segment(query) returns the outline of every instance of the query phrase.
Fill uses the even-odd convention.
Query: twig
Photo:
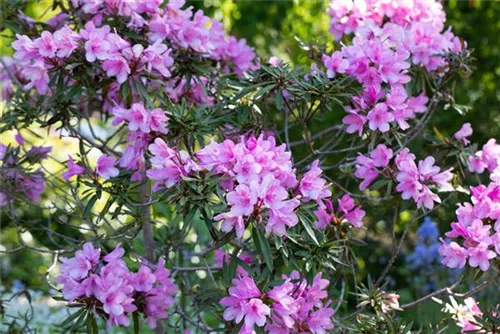
[[[414,223],[417,221],[417,210],[415,210],[412,219],[408,224],[405,229],[397,246],[396,249],[388,263],[384,269],[381,275],[378,279],[374,285],[376,287],[380,286],[380,285],[384,279],[387,275],[392,266],[396,260],[399,253],[406,237]],[[396,222],[395,220],[394,225]]]
[[[452,295],[452,290],[458,286],[461,282],[463,278],[463,276],[461,276],[456,282],[449,286],[438,290],[431,293],[425,296],[414,301],[400,306],[400,308],[405,309],[407,309],[415,306],[431,298],[442,294],[447,292]]]
[[[333,126],[323,130],[312,136],[308,139],[306,139],[290,142],[290,147],[291,147],[307,143],[308,140],[314,140],[323,136],[331,132],[335,131],[339,131],[343,129],[343,126],[341,125],[336,125],[334,126]]]

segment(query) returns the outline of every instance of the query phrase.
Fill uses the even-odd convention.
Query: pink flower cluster
[[[199,166],[190,158],[188,152],[169,147],[162,138],[157,138],[149,147],[149,152],[153,155],[150,160],[151,162],[151,168],[146,173],[148,178],[155,181],[153,188],[154,191],[164,188],[170,188],[179,183],[182,178],[188,176],[191,172],[195,172],[199,170]]]
[[[348,132],[362,134],[366,123],[371,131],[389,132],[392,123],[397,124],[403,131],[410,127],[408,121],[426,110],[427,97],[423,95],[409,97],[404,87],[410,80],[408,73],[411,64],[422,65],[429,71],[447,68],[445,57],[450,52],[459,53],[462,48],[460,41],[449,31],[442,34],[444,15],[440,4],[433,1],[414,2],[410,1],[341,1],[333,0],[329,11],[332,16],[333,29],[339,39],[344,32],[356,32],[351,45],[343,46],[341,51],[335,51],[331,56],[323,55],[323,61],[329,78],[333,78],[338,73],[354,78],[363,85],[364,90],[363,95],[352,98],[352,106],[346,108],[348,114],[343,120]],[[392,20],[383,25],[385,14]],[[435,12],[427,12],[428,8],[435,8]],[[436,16],[443,19],[433,20]]]
[[[182,8],[185,4],[184,0],[169,1],[163,8],[161,0],[124,1],[106,0],[72,0],[71,3],[74,8],[80,8],[85,14],[95,14],[94,21],[101,20],[103,16],[110,16],[117,15],[129,20],[127,26],[135,30],[144,32],[152,43],[166,40],[177,48],[182,48],[188,50],[193,50],[214,60],[223,62],[225,69],[232,68],[239,76],[244,72],[257,69],[259,65],[252,48],[247,45],[245,40],[239,40],[232,36],[226,36],[222,23],[205,16],[201,9],[194,13],[192,7]]]
[[[482,150],[477,151],[473,156],[469,157],[469,169],[472,173],[476,173],[481,174],[486,170],[490,173],[490,177],[491,181],[496,182],[500,182],[500,146],[495,139],[490,139],[484,146],[483,144]]]
[[[169,119],[166,111],[159,108],[151,110],[146,109],[142,103],[133,103],[130,109],[126,109],[117,105],[111,110],[114,117],[112,124],[113,126],[126,122],[129,132],[127,139],[128,144],[122,156],[119,161],[112,157],[104,155],[99,158],[96,169],[94,173],[106,179],[110,179],[119,175],[119,170],[115,166],[118,162],[120,167],[137,172],[132,175],[132,181],[142,180],[144,170],[146,165],[144,154],[150,142],[160,135],[168,133],[167,123]],[[63,173],[63,178],[67,180],[73,176],[85,173],[85,169],[75,163],[70,156],[68,163],[68,170]]]
[[[436,160],[430,156],[418,162],[418,168],[415,162],[415,156],[408,151],[408,149],[404,149],[395,157],[395,163],[398,170],[396,177],[398,183],[396,190],[401,193],[403,199],[407,200],[411,198],[417,203],[417,207],[424,207],[431,210],[434,206],[434,202],[440,203],[441,201],[438,195],[432,192],[429,186],[433,185],[437,187],[439,191],[451,191],[454,189],[450,182],[454,178],[451,172],[452,168],[441,172],[440,167],[434,165]]]
[[[242,237],[247,222],[250,217],[262,217],[267,213],[266,226],[266,232],[273,233],[281,236],[285,234],[287,228],[294,226],[298,223],[298,218],[295,212],[301,201],[315,201],[322,206],[321,200],[331,195],[325,180],[320,177],[322,172],[317,161],[313,163],[310,170],[298,181],[292,164],[290,152],[286,151],[285,145],[277,146],[274,137],[265,138],[261,134],[259,138],[251,137],[247,139],[242,138],[239,143],[235,143],[231,140],[226,140],[222,143],[212,142],[196,154],[201,167],[223,176],[222,186],[228,191],[226,198],[230,210],[216,216],[215,220],[222,220],[222,231],[230,231],[235,229],[238,237]]]
[[[330,282],[322,277],[321,272],[314,277],[312,284],[309,285],[305,279],[300,279],[299,272],[295,271],[289,276],[283,275],[284,283],[275,286],[266,293],[262,293],[257,286],[253,278],[249,276],[244,276],[233,279],[233,285],[229,290],[229,296],[222,298],[220,304],[226,308],[223,314],[224,320],[239,323],[245,321],[239,333],[253,333],[254,325],[261,327],[265,326],[265,330],[272,334],[281,334],[309,332],[321,334],[334,327],[332,320],[334,310],[330,306],[331,301],[325,301],[328,297],[326,289]]]
[[[337,214],[335,213],[332,202],[329,200],[325,200],[326,207],[321,207],[314,211],[317,220],[313,225],[318,229],[324,229],[333,224],[337,225],[341,223],[345,220],[353,226],[360,228],[363,224],[362,218],[365,216],[365,211],[358,206],[355,206],[354,200],[347,194],[338,199],[338,210]]]
[[[415,201],[418,207],[424,207],[431,210],[434,206],[434,202],[440,203],[441,201],[438,195],[432,192],[430,186],[435,186],[440,191],[452,191],[453,187],[450,182],[453,179],[452,168],[441,172],[440,167],[434,165],[436,160],[430,156],[418,162],[418,166],[415,161],[416,157],[405,148],[396,156],[394,161],[396,169],[396,179],[398,183],[396,190],[401,193],[403,199],[407,200],[411,198]],[[390,161],[393,156],[393,151],[380,143],[375,149],[370,152],[370,157],[359,154],[356,160],[356,167],[355,176],[363,180],[360,185],[360,190],[366,189],[381,173],[388,177],[393,177],[394,171],[388,167]]]
[[[194,52],[201,58],[207,58],[218,62],[226,73],[233,72],[239,75],[258,68],[259,63],[252,49],[242,40],[226,36],[222,24],[205,16],[201,10],[193,14],[191,7],[182,10],[185,1],[171,1],[163,9],[161,1],[86,1],[72,0],[73,11],[85,25],[78,33],[70,28],[74,26],[65,15],[59,16],[47,24],[55,31],[43,31],[40,37],[32,40],[26,35],[17,35],[17,40],[11,43],[15,51],[14,57],[22,67],[21,74],[28,82],[26,89],[36,88],[38,94],[48,94],[52,90],[48,87],[50,70],[64,69],[67,83],[74,84],[72,73],[74,68],[81,65],[80,57],[84,57],[88,63],[99,63],[92,75],[100,79],[100,68],[109,76],[116,79],[105,93],[115,100],[118,94],[118,87],[131,77],[143,81],[150,78],[157,79],[151,86],[156,88],[161,87],[168,94],[172,94],[174,100],[188,91],[186,79],[182,76],[171,79],[174,62],[171,53]],[[134,44],[127,35],[121,36],[111,26],[101,24],[107,16],[124,18],[135,35],[148,35],[150,45]],[[192,97],[197,104],[208,102],[213,98],[205,94],[206,78],[194,80],[188,76],[195,90]],[[68,24],[61,27],[64,22]]]
[[[33,165],[38,164],[47,157],[52,148],[50,147],[34,146],[27,150],[24,149],[24,140],[20,135],[16,135],[16,139],[19,146],[17,147],[8,146],[0,143],[0,207],[6,206],[18,198],[26,198],[31,202],[36,202],[40,200],[42,194],[45,190],[45,178],[42,169],[32,170]]]
[[[384,144],[379,144],[375,149],[370,152],[370,157],[366,157],[364,154],[359,153],[356,159],[356,169],[354,175],[356,177],[363,180],[359,185],[360,190],[364,190],[368,188],[372,183],[381,173],[388,165],[393,156],[393,151]]]
[[[226,232],[235,230],[238,237],[242,237],[249,217],[266,217],[266,232],[273,233],[281,236],[285,234],[286,228],[294,226],[299,222],[295,210],[300,206],[300,201],[316,201],[320,206],[324,206],[322,200],[331,195],[325,180],[320,177],[322,172],[317,161],[312,164],[311,169],[298,181],[290,156],[290,152],[286,151],[285,145],[277,146],[274,137],[265,138],[262,134],[259,138],[251,137],[247,139],[242,137],[238,144],[228,139],[221,143],[213,141],[195,154],[198,162],[193,161],[186,152],[168,147],[162,139],[156,139],[154,144],[150,145],[149,149],[153,156],[151,160],[152,168],[146,172],[148,177],[156,181],[154,186],[156,190],[163,187],[170,188],[192,172],[207,170],[221,176],[221,187],[227,191],[226,200],[231,210],[219,214],[214,217],[217,221],[222,221],[221,229]]]
[[[170,50],[165,44],[157,43],[150,45],[146,48],[138,44],[132,46],[129,41],[122,38],[107,25],[97,28],[91,20],[78,34],[66,25],[53,33],[44,30],[40,37],[33,41],[26,35],[17,35],[17,40],[11,44],[16,51],[13,57],[26,66],[22,71],[23,76],[31,82],[24,88],[28,89],[35,87],[40,94],[47,94],[50,90],[48,86],[49,78],[49,70],[63,65],[68,61],[64,58],[70,57],[77,49],[84,54],[87,61],[91,63],[99,60],[103,69],[109,77],[115,77],[119,84],[124,83],[130,75],[142,75],[146,73],[152,74],[162,78],[170,76],[169,68],[173,65],[173,60],[170,56]]]
[[[238,41],[234,36],[226,37],[222,23],[216,20],[213,20],[203,14],[203,11],[199,10],[193,15],[192,6],[182,10],[185,0],[179,1],[170,1],[163,10],[159,9],[153,14],[151,19],[148,24],[150,41],[162,40],[166,39],[181,48],[194,50],[199,53],[206,54],[208,58],[218,61],[222,61],[224,70],[229,70],[229,66],[232,65],[232,69],[236,74],[241,75],[245,72],[257,69],[259,65],[252,48],[249,47],[244,39]]]
[[[361,27],[365,25],[368,20],[373,20],[379,27],[387,21],[402,26],[408,26],[414,23],[424,23],[429,25],[440,31],[444,28],[445,16],[441,3],[433,0],[426,1],[412,0],[391,0],[387,1],[379,0],[332,0],[328,12],[331,16],[330,25],[330,32],[334,35],[336,40],[340,40],[344,34],[350,34],[357,31]]]
[[[410,127],[408,121],[415,118],[416,114],[425,112],[428,99],[424,94],[414,97],[409,97],[404,85],[410,81],[408,70],[410,66],[409,58],[410,54],[401,44],[401,27],[387,25],[382,29],[374,26],[362,30],[353,40],[352,45],[343,47],[341,51],[335,51],[331,56],[323,55],[323,61],[327,70],[327,76],[333,78],[337,72],[354,78],[363,85],[363,95],[352,97],[352,105],[345,108],[348,113],[343,119],[343,123],[347,126],[346,132],[362,134],[366,125],[373,131],[388,132],[393,124],[404,130]]]
[[[175,301],[174,296],[177,291],[177,287],[169,276],[170,272],[164,267],[165,261],[160,259],[155,270],[147,265],[141,264],[137,272],[130,272],[126,264],[122,258],[125,250],[118,245],[111,253],[103,256],[100,249],[95,249],[91,242],[85,243],[82,250],[78,250],[73,258],[62,258],[61,273],[56,282],[63,285],[62,291],[64,298],[70,302],[76,301],[93,306],[97,314],[105,314],[108,326],[122,325],[127,327],[130,323],[130,316],[136,311],[143,313],[151,328],[155,328],[159,319],[165,319],[169,316],[166,311]]]
[[[155,13],[156,9],[162,4],[162,0],[137,0],[133,1],[91,0],[71,0],[70,3],[76,9],[81,9],[84,13],[89,14],[112,15],[116,15],[130,17],[131,21],[128,26],[130,27],[141,26],[145,23],[143,18],[139,15],[144,14],[151,14]]]
[[[481,185],[471,188],[471,203],[463,203],[456,211],[458,221],[451,223],[451,230],[445,234],[449,238],[461,240],[461,245],[455,241],[445,243],[440,247],[439,251],[443,258],[442,263],[451,268],[463,268],[468,260],[470,267],[477,267],[486,272],[490,266],[490,261],[500,255],[500,184],[496,183],[492,183],[487,186]]]

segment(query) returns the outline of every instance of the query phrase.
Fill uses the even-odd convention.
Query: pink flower
[[[375,167],[374,161],[370,158],[367,157],[360,153],[359,152],[356,161],[356,168],[354,176],[364,180],[360,183],[359,190],[363,190],[367,189],[372,182],[378,177],[380,173]]]
[[[159,108],[156,108],[150,111],[150,123],[151,121],[150,127],[152,131],[158,132],[164,134],[168,134],[167,123],[169,119],[166,115],[165,111]]]
[[[253,328],[254,325],[261,327],[265,325],[267,317],[270,313],[270,308],[262,302],[262,300],[255,298],[253,298],[243,305],[243,311],[245,314],[245,326],[248,328]]]
[[[362,218],[365,216],[365,211],[358,207],[357,207],[352,211],[346,213],[345,218],[350,223],[354,226],[360,228],[363,224]]]
[[[282,186],[280,181],[274,178],[273,174],[269,174],[264,177],[262,182],[261,189],[261,196],[266,206],[271,209],[280,207],[283,200],[284,200],[288,197],[288,193],[284,187]]]
[[[318,166],[320,160],[315,160],[312,164],[310,170],[306,173],[303,176],[299,183],[299,189],[303,197],[303,200],[318,200],[327,197],[331,196],[330,190],[328,190],[326,182],[324,179],[320,178],[322,171]]]
[[[282,61],[277,57],[274,56],[270,57],[268,62],[270,65],[270,66],[274,67],[278,67],[282,65]]]
[[[117,162],[116,158],[108,156],[109,155],[101,155],[98,160],[97,163],[96,171],[98,175],[107,180],[108,179],[115,177],[119,175],[119,171],[118,169],[113,166],[115,166]]]
[[[69,259],[61,258],[62,263],[61,267],[61,271],[66,273],[73,279],[79,280],[85,278],[92,267],[92,264],[84,257],[80,256]]]
[[[253,212],[255,203],[257,202],[257,194],[255,190],[255,186],[248,187],[248,186],[244,184],[239,184],[235,189],[235,190],[227,194],[226,198],[229,205],[231,205],[231,214],[238,216],[249,216]]]
[[[430,210],[434,208],[434,202],[441,203],[439,196],[432,192],[426,185],[422,185],[420,193],[416,196],[418,196],[417,203],[417,207],[424,207]]]
[[[460,130],[456,132],[453,136],[458,140],[463,143],[464,146],[466,146],[471,142],[466,138],[472,135],[473,131],[470,123],[466,123],[464,124],[463,124]]]
[[[54,37],[54,41],[57,47],[57,51],[56,55],[60,58],[69,57],[72,53],[78,46],[78,41],[79,35],[77,34],[68,27],[64,25],[64,27],[55,32],[53,36]]]
[[[152,273],[151,269],[144,265],[141,265],[138,272],[132,275],[131,282],[136,291],[146,292],[150,291],[153,287],[153,285],[156,281],[156,276]]]
[[[40,57],[39,48],[28,36],[16,34],[17,39],[12,42],[12,48],[16,51],[13,56],[16,59],[22,62],[30,61],[32,60],[36,60]]]
[[[118,83],[121,84],[127,80],[128,76],[131,72],[130,68],[127,61],[124,57],[118,56],[107,60],[103,62],[102,66],[105,71],[109,77],[116,76]]]
[[[322,60],[327,70],[327,77],[330,78],[334,78],[336,73],[345,73],[346,70],[349,66],[349,62],[348,60],[343,58],[342,53],[339,51],[334,51],[331,56],[329,56],[325,54],[322,56]]]
[[[484,172],[484,170],[488,167],[486,163],[482,161],[482,152],[475,152],[477,153],[473,156],[469,156],[469,164],[468,168],[471,173],[476,173],[480,174]]]
[[[434,165],[435,161],[436,160],[432,157],[430,156],[425,158],[425,159],[418,162],[418,169],[421,178],[429,180],[430,179],[440,171],[439,167]]]
[[[221,230],[224,232],[229,232],[233,230],[234,229],[238,238],[242,238],[244,233],[245,227],[245,225],[244,220],[242,216],[235,216],[228,212],[224,213],[222,213],[214,216],[214,221],[221,221],[222,219]]]
[[[319,334],[325,334],[328,332],[325,330],[333,329],[334,327],[331,319],[333,315],[334,311],[331,307],[323,307],[318,310],[310,314],[306,322],[309,329],[312,333]]]
[[[347,124],[346,132],[351,134],[357,132],[359,136],[361,136],[363,132],[364,125],[366,122],[366,117],[358,114],[354,112],[351,112],[341,120],[346,126]]]
[[[131,107],[128,112],[125,113],[125,119],[129,122],[128,125],[129,130],[136,131],[140,130],[144,133],[150,133],[150,116],[148,111],[144,107],[142,103],[134,103]]]
[[[373,109],[368,113],[367,118],[369,122],[369,128],[373,131],[377,129],[382,132],[386,132],[389,131],[390,127],[389,123],[393,121],[395,117],[391,113],[387,111],[387,105],[383,103],[377,103]]]
[[[233,169],[236,174],[236,178],[239,183],[249,182],[258,180],[258,175],[262,170],[262,166],[256,162],[254,156],[248,153],[238,160]]]
[[[291,227],[295,226],[298,222],[298,218],[294,211],[300,204],[299,200],[293,199],[285,201],[281,202],[281,205],[270,210],[269,218],[266,227],[266,232],[270,233],[274,233],[280,236],[285,235],[287,227]]]
[[[56,45],[54,41],[52,33],[45,31],[41,32],[41,37],[37,38],[34,42],[35,46],[37,47],[39,52],[41,56],[51,58],[55,57],[55,56],[57,49]]]
[[[123,248],[122,248],[120,244],[121,243],[117,244],[114,250],[105,256],[103,258],[104,261],[110,263],[119,260],[124,256],[125,252]]]
[[[338,206],[339,210],[345,213],[346,213],[354,209],[355,204],[354,201],[349,194],[345,194],[345,195],[341,197],[338,201]]]
[[[451,268],[463,268],[467,262],[468,253],[466,249],[460,246],[456,242],[452,242],[448,244],[443,242],[439,250],[440,255],[443,256],[442,263]]]
[[[72,157],[70,156],[69,155],[68,165],[68,169],[67,171],[62,173],[62,175],[63,179],[68,180],[75,175],[79,175],[84,173],[85,172],[85,168],[82,167],[75,163],[74,162]]]
[[[263,326],[266,320],[266,316],[270,314],[270,310],[268,306],[262,303],[260,299],[261,293],[252,277],[247,276],[232,279],[233,286],[229,289],[229,296],[221,299],[220,304],[226,308],[223,314],[224,320],[228,321],[235,320],[236,323],[240,323],[245,316],[245,323],[248,327],[252,328],[255,323],[259,326]]]
[[[370,156],[373,160],[373,164],[377,167],[386,167],[393,156],[393,153],[391,149],[386,146],[382,144],[379,144],[374,150],[370,152]]]
[[[28,90],[35,87],[38,93],[43,95],[49,93],[50,89],[48,85],[49,81],[49,77],[47,69],[45,63],[45,61],[41,58],[34,63],[23,68],[21,73],[23,77],[30,81],[24,88]]]
[[[488,245],[481,243],[469,251],[469,265],[472,267],[479,267],[483,271],[487,271],[490,265],[489,261],[498,255],[493,251],[488,249]]]
[[[315,224],[314,222],[314,227],[318,229],[324,229],[328,227],[332,221],[333,215],[329,213],[324,209],[326,208],[319,208],[319,209],[314,211],[314,212],[316,219]]]

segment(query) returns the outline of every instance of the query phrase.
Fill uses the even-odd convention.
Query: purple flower
[[[68,180],[72,177],[76,175],[79,175],[85,173],[85,168],[82,167],[75,163],[74,163],[73,159],[70,155],[69,158],[67,165],[68,170],[62,173],[62,175],[63,179]]]
[[[464,123],[459,131],[456,132],[453,136],[458,140],[465,146],[466,146],[471,142],[466,138],[472,135],[473,131],[470,123]]]
[[[119,175],[119,171],[115,166],[117,162],[116,158],[108,156],[109,155],[101,155],[98,160],[96,170],[97,174],[106,180],[115,177]]]
[[[129,65],[127,61],[124,57],[118,56],[104,61],[102,65],[103,68],[106,72],[109,77],[115,76],[119,84],[123,84],[127,79],[131,72]]]

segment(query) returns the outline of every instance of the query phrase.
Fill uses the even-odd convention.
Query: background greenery
[[[491,138],[500,138],[500,1],[455,1],[444,2],[448,19],[447,23],[452,26],[455,33],[466,41],[475,58],[475,71],[469,79],[458,82],[455,95],[458,103],[469,106],[463,118],[454,110],[442,110],[435,114],[431,127],[436,129],[434,134],[451,135],[465,122],[471,122],[474,130],[473,141],[481,145]],[[310,66],[309,58],[305,57],[298,40],[306,44],[316,42],[327,46],[332,50],[334,46],[328,30],[328,1],[305,0],[301,1],[255,1],[208,0],[204,1],[188,1],[189,5],[201,9],[219,19],[237,37],[246,38],[264,62],[271,56],[276,56],[283,60],[297,65]],[[369,230],[364,236],[369,246],[360,249],[358,280],[366,280],[368,273],[376,277],[385,263],[390,244],[389,222],[392,216],[392,207],[377,208],[376,217],[381,220],[368,223]],[[43,275],[52,262],[50,257],[24,250],[8,255],[0,255],[0,279],[8,287],[16,277],[32,289],[47,289]],[[406,268],[404,256],[401,256],[392,277],[394,289],[398,290],[404,301],[418,297],[417,289],[411,279],[412,273]],[[439,305],[429,302],[405,315],[420,324],[433,323],[439,316]],[[26,2],[25,13],[36,19],[45,18],[51,15],[43,1]],[[445,207],[432,214],[433,218],[440,226],[441,233],[446,231],[454,214],[454,207]],[[7,248],[15,244],[18,236],[14,229],[6,228],[9,224],[3,220],[0,244]],[[421,158],[437,148],[416,141],[411,149]],[[11,33],[7,30],[2,32],[0,53],[7,55],[11,53],[9,46]],[[479,298],[482,305],[498,301],[498,295],[485,290]],[[322,122],[332,122],[339,119],[345,112],[340,108],[324,118]],[[413,235],[405,250],[407,254],[412,251],[415,239]],[[409,220],[409,212],[403,211],[400,218],[404,222]],[[41,244],[45,241],[35,235],[29,235]],[[29,216],[36,217],[42,213],[30,212]],[[293,152],[299,156],[307,152]]]

